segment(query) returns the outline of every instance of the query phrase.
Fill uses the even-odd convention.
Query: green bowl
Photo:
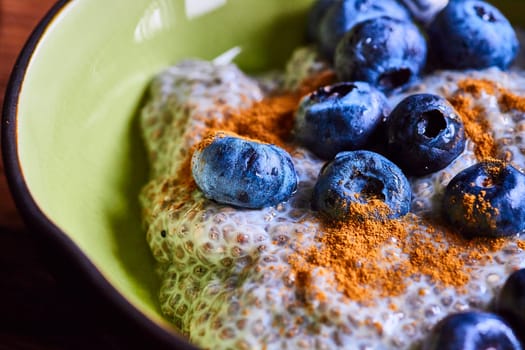
[[[57,249],[67,251],[69,257],[103,294],[146,327],[158,329],[157,333],[175,344],[182,344],[174,328],[162,318],[157,300],[159,285],[154,269],[154,261],[147,246],[145,231],[141,225],[138,192],[147,181],[148,167],[138,125],[137,115],[148,85],[154,75],[166,67],[188,57],[211,59],[233,48],[242,49],[235,61],[244,69],[254,72],[282,65],[293,49],[303,38],[305,14],[311,0],[284,1],[280,0],[76,0],[58,2],[37,27],[22,52],[13,72],[5,101],[3,129],[3,150],[8,179],[17,204],[26,219],[44,239]]]
[[[26,220],[37,229],[40,237],[54,247],[67,253],[69,263],[75,264],[97,290],[101,290],[108,300],[156,336],[165,339],[167,343],[191,348],[161,316],[157,299],[159,284],[154,271],[154,262],[147,246],[137,198],[140,188],[147,182],[148,168],[136,117],[147,86],[154,75],[167,66],[187,57],[211,59],[233,48],[241,48],[241,53],[235,60],[245,71],[254,72],[282,65],[295,46],[303,40],[305,13],[313,0],[84,0],[64,1],[58,2],[36,28],[23,50],[13,71],[5,101],[3,121],[3,155],[9,182],[17,204]],[[497,3],[514,20],[520,19],[517,2],[510,0]]]

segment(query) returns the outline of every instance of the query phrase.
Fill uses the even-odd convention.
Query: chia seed
[[[309,198],[317,176],[324,162],[300,147],[291,153],[299,176],[297,195],[287,202],[259,210],[239,210],[207,200],[196,189],[182,204],[177,186],[177,173],[190,150],[201,138],[208,118],[221,118],[238,108],[244,108],[263,98],[265,91],[256,80],[247,76],[233,65],[217,65],[201,61],[185,61],[157,75],[150,87],[150,98],[143,110],[141,120],[144,139],[152,167],[151,179],[140,195],[147,241],[159,266],[158,270],[162,281],[159,296],[162,313],[192,342],[204,348],[269,349],[296,348],[333,348],[349,346],[361,349],[407,349],[420,342],[434,323],[447,313],[487,307],[509,272],[525,265],[525,253],[510,239],[506,247],[496,252],[489,252],[492,262],[483,266],[474,260],[471,265],[472,273],[463,293],[451,286],[439,286],[425,278],[414,276],[404,295],[379,297],[367,305],[347,299],[328,281],[331,272],[321,267],[312,277],[327,297],[321,303],[312,291],[298,290],[295,274],[287,260],[297,249],[318,245],[316,238],[322,234],[316,215],[310,209]],[[493,99],[484,96],[475,102],[485,108],[496,142],[518,168],[525,170],[524,113],[501,112]],[[476,162],[473,144],[468,142],[464,153],[445,169],[423,177],[410,179],[413,191],[412,212],[417,215],[431,215],[436,212],[439,199],[446,185],[455,174]],[[515,70],[504,72],[492,68],[481,71],[465,72],[436,72],[410,88],[410,93],[452,94],[456,89],[458,81],[466,77],[492,80],[509,90],[518,93],[525,84],[525,73]],[[304,78],[326,67],[310,48],[300,48],[293,54],[282,80],[286,89],[293,89]],[[406,92],[389,97],[392,107],[409,93]],[[399,255],[395,249],[386,251],[386,256]],[[400,242],[391,241],[393,247]]]

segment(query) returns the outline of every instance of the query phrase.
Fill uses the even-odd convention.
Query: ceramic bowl
[[[303,38],[305,15],[312,0],[208,0],[204,1],[180,0],[77,0],[72,1],[58,1],[38,26],[23,49],[12,75],[5,101],[3,125],[3,154],[9,182],[17,204],[25,218],[52,248],[65,252],[68,260],[63,264],[73,264],[112,303],[156,337],[162,338],[170,345],[191,348],[161,316],[157,302],[158,282],[141,223],[137,195],[147,179],[148,168],[136,117],[145,91],[154,74],[188,56],[211,59],[233,48],[240,48],[241,52],[235,60],[245,71],[254,72],[282,65],[293,49]],[[497,2],[505,10],[517,4],[515,0]],[[507,11],[515,21],[520,11]]]

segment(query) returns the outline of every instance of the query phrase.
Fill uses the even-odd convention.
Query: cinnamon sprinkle
[[[389,220],[366,219],[368,214],[383,210],[382,203],[373,201],[367,204],[351,204],[351,212],[358,213],[344,222],[323,222],[321,230],[323,234],[319,239],[320,247],[311,247],[290,257],[290,263],[301,281],[299,287],[306,288],[314,288],[315,280],[307,273],[319,267],[323,267],[334,273],[337,288],[348,298],[362,302],[366,302],[376,296],[394,296],[402,294],[410,281],[425,278],[438,285],[456,287],[460,292],[469,280],[470,266],[490,263],[492,259],[489,253],[502,249],[508,241],[502,238],[476,238],[468,240],[438,223],[408,215],[401,219]],[[483,93],[497,95],[500,109],[507,112],[513,109],[525,112],[525,99],[516,95],[488,80],[466,79],[458,83],[458,90],[448,98],[462,118],[467,135],[475,143],[475,155],[479,160],[494,159],[497,154],[497,145],[490,132],[490,125],[485,116],[486,112],[480,105],[476,106],[473,98],[481,98]],[[488,222],[493,224],[494,210],[484,198],[484,192],[476,196],[465,195],[462,199],[473,221],[474,211],[487,214]],[[401,253],[399,255],[384,253],[387,248]],[[525,250],[525,243],[518,240],[517,244]]]
[[[296,286],[306,299],[308,295],[319,301],[326,300],[326,295],[317,285],[313,273],[323,271],[326,279],[347,298],[364,303],[370,302],[376,296],[395,296],[404,293],[410,281],[424,278],[439,286],[450,286],[460,290],[469,281],[470,265],[490,263],[489,253],[500,249],[508,242],[503,239],[493,239],[479,238],[468,240],[434,222],[425,221],[410,214],[400,219],[386,219],[388,208],[381,200],[371,200],[367,204],[351,203],[350,211],[357,214],[343,222],[321,221],[321,233],[317,245],[303,248],[290,256],[289,261],[296,276]],[[194,147],[202,147],[213,138],[218,131],[232,133],[262,142],[275,144],[287,149],[293,149],[289,142],[293,123],[293,115],[302,97],[319,87],[335,81],[333,72],[327,71],[303,83],[297,91],[280,93],[267,97],[248,108],[226,112],[223,119],[207,120],[203,143]],[[483,108],[474,105],[473,98],[478,98],[482,93],[499,94],[499,102],[504,110],[518,109],[525,112],[525,99],[518,97],[486,80],[465,79],[458,84],[459,88],[449,99],[463,119],[467,135],[475,144],[475,153],[479,160],[496,157],[497,149],[496,142],[490,134],[490,126],[485,117]],[[191,160],[194,148],[188,153],[177,174],[177,184],[181,189],[182,200],[196,188],[191,172]],[[377,216],[370,217],[371,212],[386,214]],[[398,307],[391,303],[391,308]]]
[[[463,90],[458,90],[455,94],[448,98],[449,101],[458,112],[463,122],[466,134],[474,143],[474,153],[478,160],[489,158],[495,158],[497,153],[497,148],[496,143],[490,131],[490,125],[488,121],[485,117],[486,111],[482,106],[474,106],[473,98],[464,92],[475,91],[475,96],[480,92],[474,88],[477,85],[469,85],[467,89]]]
[[[234,133],[241,136],[257,140],[265,143],[274,144],[289,150],[292,148],[289,144],[290,138],[290,134],[294,124],[294,114],[302,97],[320,87],[334,82],[335,78],[334,72],[330,70],[326,70],[304,81],[296,91],[286,92],[280,93],[266,97],[262,101],[256,102],[249,108],[227,113],[222,119],[211,119],[207,121],[208,132],[213,133],[220,131],[225,131]]]
[[[465,219],[469,222],[476,223],[478,220],[476,216],[477,212],[478,213],[485,216],[487,222],[491,228],[495,228],[496,224],[495,216],[497,216],[499,212],[497,208],[493,208],[490,204],[485,198],[486,192],[482,190],[478,195],[468,194],[464,194],[462,200],[463,206],[466,210],[465,214]]]
[[[191,158],[196,148],[202,148],[211,142],[217,133],[235,134],[241,137],[277,145],[291,151],[292,147],[288,142],[294,121],[293,117],[300,100],[307,94],[312,92],[320,87],[335,82],[335,72],[328,69],[304,80],[296,90],[291,92],[284,92],[269,96],[253,104],[249,108],[232,111],[224,109],[224,118],[206,118],[206,130],[196,130],[194,137],[201,136],[203,140],[189,150],[176,174],[177,184],[187,190],[186,198],[197,188],[191,173]]]
[[[493,95],[496,93],[497,89],[496,85],[493,81],[485,79],[476,79],[468,78],[458,82],[458,89],[471,95],[477,98],[481,98],[482,92],[486,92],[488,94]]]
[[[496,82],[484,79],[474,79],[471,78],[462,80],[457,84],[460,91],[466,92],[477,98],[481,97],[482,92],[498,97],[498,102],[500,109],[504,112],[508,112],[512,110],[516,110],[521,112],[525,112],[525,97],[520,96],[498,85]]]
[[[489,158],[496,158],[498,151],[496,143],[490,131],[490,122],[485,118],[486,112],[482,106],[475,105],[473,98],[477,99],[481,98],[483,93],[498,97],[498,105],[502,112],[506,113],[512,110],[516,110],[521,112],[525,112],[525,97],[519,96],[491,81],[486,79],[476,79],[468,78],[458,82],[458,90],[448,98],[449,102],[454,106],[462,118],[467,136],[474,142],[475,146],[474,151],[478,160],[483,160]]]
[[[495,239],[479,238],[468,240],[436,223],[422,220],[410,214],[400,219],[377,219],[376,215],[371,216],[366,214],[381,212],[386,215],[388,208],[380,201],[372,201],[367,204],[354,203],[350,204],[352,212],[360,213],[359,220],[350,219],[343,222],[322,222],[322,235],[319,239],[319,246],[310,247],[291,255],[289,261],[296,274],[298,289],[316,290],[316,282],[311,274],[319,267],[325,268],[334,274],[334,287],[350,299],[367,304],[376,297],[398,296],[404,293],[411,280],[426,278],[436,285],[454,287],[459,290],[468,282],[471,264],[482,264],[491,262],[488,253],[501,249],[507,242],[503,239]]]
[[[512,110],[516,110],[521,112],[525,112],[525,97],[519,96],[509,91],[500,88],[500,97],[498,101],[499,105],[503,112],[508,112]]]

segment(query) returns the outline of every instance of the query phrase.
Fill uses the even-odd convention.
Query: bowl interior
[[[18,105],[18,154],[25,181],[30,193],[42,212],[74,242],[117,290],[149,317],[163,323],[157,303],[158,282],[154,270],[154,263],[145,240],[145,232],[141,226],[137,195],[147,180],[148,168],[137,121],[138,111],[148,84],[156,72],[184,58],[193,57],[211,59],[233,48],[241,48],[241,53],[235,60],[243,69],[253,72],[282,65],[295,46],[303,40],[305,14],[312,0],[201,0],[113,0],[102,3],[89,0],[78,0],[67,3],[44,33],[31,59],[21,88]],[[510,6],[525,7],[510,0],[497,3],[515,21],[520,14],[509,10]]]
[[[141,226],[137,197],[140,189],[147,181],[148,170],[137,120],[139,107],[148,84],[155,73],[183,58],[194,57],[211,59],[233,48],[240,48],[241,52],[236,60],[243,68],[252,71],[281,66],[293,47],[303,37],[304,15],[310,1],[306,0],[222,0],[205,1],[159,0],[112,0],[101,7],[99,1],[77,0],[67,4],[46,30],[30,62],[20,93],[18,108],[18,152],[24,178],[33,198],[45,215],[74,241],[103,274],[126,298],[151,317],[158,319],[157,292],[158,287],[153,262],[145,240],[145,232]]]

